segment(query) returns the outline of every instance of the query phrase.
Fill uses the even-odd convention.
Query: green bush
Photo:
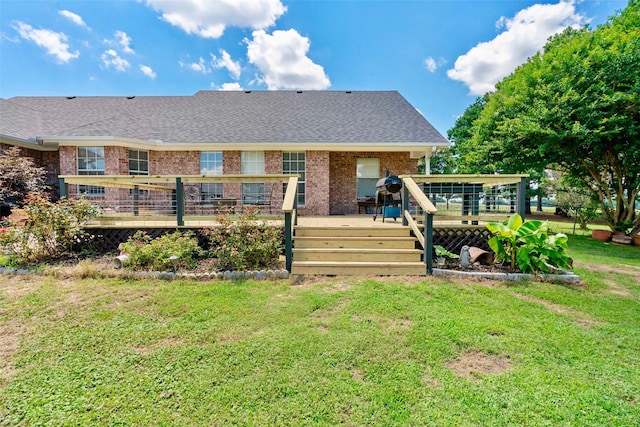
[[[37,193],[31,193],[25,199],[24,212],[27,217],[24,227],[15,226],[11,225],[0,229],[0,248],[13,255],[18,263],[40,262],[56,258],[71,250],[73,245],[84,235],[83,224],[99,214],[99,208],[85,199],[61,199],[56,202],[49,201],[44,195]]]
[[[279,257],[283,249],[283,227],[272,225],[258,219],[258,210],[249,208],[241,216],[229,215],[220,215],[215,219],[219,222],[218,226],[203,230],[203,235],[209,239],[209,251],[216,260],[216,269],[221,270],[258,270],[279,267]]]
[[[203,250],[199,247],[197,237],[191,232],[177,232],[169,233],[155,239],[151,239],[144,231],[138,231],[124,243],[121,246],[121,253],[129,255],[129,259],[125,262],[125,266],[134,269],[145,269],[157,271],[167,271],[176,268],[194,268],[197,263],[197,259],[203,255]],[[171,257],[178,257],[174,264]]]

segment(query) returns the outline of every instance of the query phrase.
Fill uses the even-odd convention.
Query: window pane
[[[376,184],[380,174],[380,164],[378,158],[357,158],[357,168],[356,172],[357,180],[357,192],[356,196],[359,198],[375,198]]]
[[[223,171],[223,165],[222,152],[201,152],[200,159],[200,173],[203,175],[222,175]]]
[[[283,152],[282,172],[286,174],[299,174],[300,176],[298,180],[298,206],[304,206],[306,195],[306,188],[305,184],[306,178],[305,168],[306,170],[305,152]],[[286,193],[286,184],[283,187],[283,194]]]
[[[241,174],[264,174],[265,172],[264,151],[248,151],[241,153]]]

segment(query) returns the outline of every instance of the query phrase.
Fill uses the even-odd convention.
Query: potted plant
[[[613,228],[613,234],[611,240],[614,243],[626,245],[630,245],[632,240],[632,236],[628,235],[627,232],[633,225],[631,222],[623,222],[616,224]]]
[[[613,234],[611,230],[595,229],[593,230],[592,231],[592,238],[599,241],[603,242],[607,242],[611,240]]]

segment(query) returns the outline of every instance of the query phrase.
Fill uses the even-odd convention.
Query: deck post
[[[291,272],[292,262],[292,234],[293,230],[292,217],[292,212],[285,212],[285,227],[284,231],[285,237],[285,244],[286,266],[286,270]]]
[[[408,221],[403,213],[409,210],[409,193],[408,188],[404,185],[403,184],[402,191],[402,221],[402,225],[404,226],[408,226]]]
[[[184,221],[183,217],[184,213],[184,191],[181,177],[176,177],[176,212],[177,226],[184,226]]]
[[[517,187],[517,205],[518,213],[524,221],[525,218],[526,206],[526,186],[527,181],[526,177],[521,177],[520,182]]]
[[[425,213],[425,229],[424,233],[425,243],[425,249],[424,258],[426,265],[427,270],[427,274],[432,274],[433,272],[433,214],[429,213]]]
[[[58,179],[59,183],[59,197],[62,198],[67,197],[68,195],[68,188],[64,178],[60,178]]]
[[[139,186],[135,185],[133,189],[132,195],[133,197],[133,212],[134,216],[138,216],[139,214]]]

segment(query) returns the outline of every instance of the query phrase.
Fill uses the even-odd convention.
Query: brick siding
[[[385,176],[387,169],[391,175],[417,174],[417,159],[411,159],[409,153],[345,152],[306,151],[306,205],[300,208],[300,215],[316,215],[325,216],[331,214],[341,215],[358,213],[356,194],[356,160],[363,157],[380,158],[379,177]],[[198,151],[149,151],[149,171],[151,175],[196,175],[200,173],[200,155]],[[128,175],[128,149],[121,147],[105,147],[105,171],[107,175],[117,174]],[[60,147],[60,174],[76,175],[76,147]],[[228,174],[241,174],[241,151],[225,151],[223,157],[223,173]],[[265,172],[269,174],[282,174],[282,151],[265,151]],[[241,199],[241,184],[224,183],[224,198]],[[276,185],[274,189],[273,200],[280,202],[283,196],[282,186]],[[106,195],[106,199],[121,197],[122,191],[111,194],[109,190]]]

